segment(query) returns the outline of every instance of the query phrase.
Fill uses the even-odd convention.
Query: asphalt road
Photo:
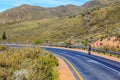
[[[56,48],[44,47],[44,49],[54,53],[55,54],[59,55],[65,58],[72,63],[77,70],[83,78],[85,80],[120,80],[120,62],[117,62],[110,60],[100,57],[94,55],[90,55],[83,53],[85,52],[71,51],[73,50],[60,49]]]

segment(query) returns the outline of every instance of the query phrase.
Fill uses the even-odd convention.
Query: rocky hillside
[[[120,2],[120,0],[92,0],[94,1],[98,1],[102,3],[100,4],[106,4],[107,5],[113,3]]]
[[[95,7],[87,8],[87,10],[83,11],[78,10],[83,8],[79,8],[79,6],[69,5],[65,6],[61,6],[54,8],[46,8],[35,6],[25,5],[25,4],[16,8],[11,9],[1,13],[1,15],[5,15],[6,12],[6,16],[1,16],[0,21],[5,24],[0,24],[0,33],[2,37],[3,32],[6,32],[7,38],[7,40],[3,40],[1,36],[0,41],[3,42],[23,42],[32,43],[51,44],[61,44],[80,45],[85,45],[92,44],[100,39],[101,41],[107,38],[112,38],[110,37],[115,36],[119,42],[120,40],[120,3],[115,2],[115,3],[100,7]],[[103,6],[103,3],[99,1],[99,2],[93,4],[102,4]],[[87,4],[91,3],[94,1],[84,4],[82,7],[86,5]],[[8,16],[13,14],[13,17]],[[6,23],[4,20],[8,21],[10,21]],[[21,15],[22,13],[22,16],[20,18],[19,15]],[[17,18],[15,15],[17,15],[19,16]],[[14,11],[14,13],[12,14],[12,11]],[[48,14],[47,16],[45,15]]]
[[[27,4],[23,4],[23,5],[10,9],[5,11],[0,14],[0,23],[5,23],[3,24],[8,23],[24,20],[31,20],[35,19],[33,20],[38,19],[36,20],[41,19],[49,18],[58,17],[62,17],[71,15],[76,13],[80,11],[80,8],[78,6],[72,5],[60,6],[53,8],[46,8],[38,6],[32,6]]]
[[[63,17],[67,16],[74,15],[83,11],[89,10],[97,7],[99,8],[105,5],[112,3],[120,2],[119,0],[92,0],[88,2],[81,6],[76,6],[71,4],[64,6],[64,5],[53,8],[46,8],[39,6],[34,6],[26,4],[21,5],[17,7],[7,10],[1,13],[0,14],[0,23],[3,24],[10,23],[19,22],[24,20],[43,19],[48,18],[59,17]]]
[[[85,11],[92,8],[101,7],[111,4],[114,4],[118,2],[119,4],[120,0],[90,0],[90,1],[81,6],[81,8],[84,12]]]
[[[92,46],[98,48],[104,49],[105,50],[109,50],[117,52],[120,52],[120,37],[113,36],[111,37],[107,37],[103,39],[101,39],[95,42]]]

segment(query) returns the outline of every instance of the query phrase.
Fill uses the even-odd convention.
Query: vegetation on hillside
[[[19,6],[5,11],[0,14],[0,24],[15,24],[13,23],[29,20],[36,20],[45,19],[57,17],[63,17],[79,12],[79,10],[80,10],[78,6],[72,5],[60,6],[53,8],[46,8],[38,6],[34,6],[26,4],[21,5]]]
[[[67,5],[63,5],[53,8],[47,8],[39,6],[34,6],[26,4],[23,4],[14,8],[9,9],[1,13],[0,14],[0,24],[6,24],[10,23],[9,24],[13,23],[18,22],[29,20],[33,20],[44,19],[56,17],[63,17],[79,13],[80,12],[85,11],[92,8],[96,7],[100,7],[105,6],[111,4],[117,3],[118,2],[119,4],[120,0],[91,0],[81,6],[76,6],[72,4]]]
[[[58,78],[57,68],[58,64],[58,59],[57,61],[56,57],[49,53],[39,48],[25,48],[27,49],[20,48],[16,49],[5,47],[0,46],[0,80],[57,80]]]
[[[4,40],[8,39],[7,38],[5,31],[4,33],[3,31],[2,38]]]
[[[93,7],[88,7],[86,11],[82,11],[82,12],[77,9],[76,9],[78,12],[73,11],[73,14],[69,15],[65,13],[68,16],[59,16],[55,17],[55,16],[51,18],[37,19],[20,20],[18,20],[12,23],[2,24],[0,26],[0,31],[1,37],[4,30],[6,32],[6,36],[8,36],[7,40],[5,41],[3,41],[1,38],[1,42],[23,42],[27,43],[42,44],[61,44],[78,45],[82,45],[87,46],[88,44],[92,44],[98,40],[100,40],[114,36],[116,36],[118,39],[119,42],[120,38],[120,14],[119,16],[120,10],[120,4],[119,2],[111,1],[114,3],[108,4],[107,3],[108,1],[108,0],[103,4],[107,4],[107,5],[100,5],[97,3],[101,2],[101,4],[102,4],[102,0],[97,0],[97,2],[92,2],[95,0],[91,0],[93,1],[84,5],[97,4]],[[67,6],[62,6],[56,7],[60,9],[60,13],[63,14],[61,11],[66,11],[63,9],[71,9],[73,7],[78,7],[73,5],[69,5]],[[56,15],[59,15],[57,12]],[[28,8],[28,5],[27,6]]]
[[[93,0],[89,2],[80,7],[72,5],[62,6],[61,6],[54,8],[49,8],[51,9],[36,6],[32,6],[24,4],[24,5],[6,11],[2,13],[0,13],[0,42],[16,43],[17,42],[23,43],[44,44],[56,44],[75,45],[79,45],[86,46],[90,44],[94,44],[96,41],[100,41],[100,46],[97,48],[119,52],[120,52],[120,5],[119,0]],[[27,48],[23,49],[23,48],[16,49],[5,47],[0,46],[0,80],[57,80],[57,76],[58,76],[56,68],[58,66],[58,62],[56,58],[56,57],[49,53],[38,48]],[[113,36],[116,38],[111,38]]]

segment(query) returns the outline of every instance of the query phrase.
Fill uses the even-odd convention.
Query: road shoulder
[[[59,58],[58,59],[59,63],[58,70],[59,78],[58,76],[59,79],[57,80],[76,80],[76,79],[72,72],[69,68],[68,66],[63,59]]]

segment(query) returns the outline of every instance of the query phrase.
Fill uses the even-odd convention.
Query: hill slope
[[[64,5],[53,8],[46,8],[39,6],[34,6],[26,4],[21,5],[17,7],[7,10],[1,13],[0,14],[0,24],[12,23],[17,22],[24,21],[24,20],[43,19],[47,18],[60,17],[68,16],[76,14],[80,12],[92,9],[92,8],[101,7],[108,4],[113,3],[120,2],[119,0],[113,0],[115,1],[111,0],[92,0],[88,2],[81,6],[76,6],[71,4],[64,6]]]
[[[29,20],[33,20],[33,19],[35,20],[48,18],[59,17],[70,16],[68,15],[74,14],[78,12],[79,12],[80,8],[78,6],[72,5],[60,6],[53,8],[46,8],[38,6],[32,6],[27,4],[23,4],[23,5],[10,9],[5,11],[0,14],[0,23],[7,24],[5,23],[10,23],[18,21]]]
[[[38,12],[38,14],[41,9],[41,11],[45,12],[49,10],[53,10],[53,12],[50,11],[52,15],[52,16],[48,13],[50,15],[48,19],[45,15],[44,18],[39,18],[41,17],[36,18],[31,16],[33,18],[28,19],[27,15],[26,14],[29,14],[29,11],[33,11],[29,7],[33,7],[34,6],[26,5],[22,5],[24,6],[28,6],[28,12],[27,12],[25,8],[25,15],[24,13],[21,13],[23,17],[23,21],[22,18],[20,21],[19,19],[15,21],[16,17],[15,15],[15,19],[11,19],[13,20],[13,23],[8,23],[0,25],[0,31],[1,37],[4,30],[5,31],[7,36],[7,42],[26,42],[39,43],[37,42],[44,44],[53,44],[57,43],[64,44],[83,45],[87,45],[90,43],[92,44],[100,39],[100,40],[114,36],[116,36],[118,40],[116,41],[120,41],[120,14],[119,16],[120,10],[120,4],[118,3],[114,3],[116,4],[111,4],[107,6],[103,6],[98,8],[92,8],[82,12],[78,13],[76,9],[78,9],[78,7],[73,5],[61,6],[57,7],[57,12],[56,9],[54,8],[46,9],[42,7],[39,7],[39,8],[36,6],[37,9],[40,9],[38,10],[34,10]],[[76,8],[73,12],[77,13],[78,14],[76,14],[68,16],[66,15],[69,15],[65,12],[64,14],[64,10],[67,8],[68,12],[70,12],[70,14],[74,14],[72,12],[73,7]],[[2,16],[2,20],[7,18]],[[1,38],[1,42],[5,42],[2,40]],[[57,13],[54,13],[54,9],[56,12]],[[63,12],[58,12],[62,11],[63,8]],[[8,21],[10,20],[8,19],[7,19]],[[71,7],[72,9],[69,8]],[[17,10],[16,8],[14,9]],[[14,11],[16,12],[18,11]],[[32,14],[31,12],[30,14]],[[34,13],[33,15],[35,15]],[[39,16],[41,16],[40,14]],[[21,10],[21,7],[20,8]],[[9,13],[9,10],[8,11]],[[59,13],[61,14],[58,14]]]
[[[116,5],[114,6],[110,6],[103,8],[98,9],[100,10],[96,10],[92,12],[90,12],[92,13],[86,16],[81,16],[83,15],[79,14],[72,16],[61,18],[54,18],[39,20],[33,20],[29,21],[19,22],[13,24],[9,24],[1,26],[0,32],[3,32],[4,30],[11,33],[11,37],[16,35],[19,39],[19,36],[24,37],[24,38],[28,36],[33,37],[32,35],[38,36],[40,35],[45,37],[46,36],[52,39],[52,35],[54,37],[59,37],[62,35],[65,36],[57,39],[63,39],[68,37],[73,36],[77,38],[80,38],[78,37],[83,35],[81,34],[85,34],[83,36],[88,34],[93,35],[97,31],[99,35],[100,33],[104,34],[105,32],[110,35],[118,34],[119,36],[119,31],[114,31],[115,30],[119,30],[119,25],[120,17],[119,12],[120,14],[120,5]],[[105,30],[106,27],[109,29],[106,31]],[[29,32],[34,32],[30,34],[29,33]],[[14,35],[13,33],[18,33]],[[56,36],[59,34],[60,36]],[[110,31],[112,30],[115,32]],[[103,16],[98,16],[101,15]],[[87,31],[88,33],[85,32]],[[89,28],[89,32],[88,30]],[[49,35],[51,36],[48,36]],[[69,35],[71,36],[68,36]],[[14,40],[14,37],[13,38]]]

